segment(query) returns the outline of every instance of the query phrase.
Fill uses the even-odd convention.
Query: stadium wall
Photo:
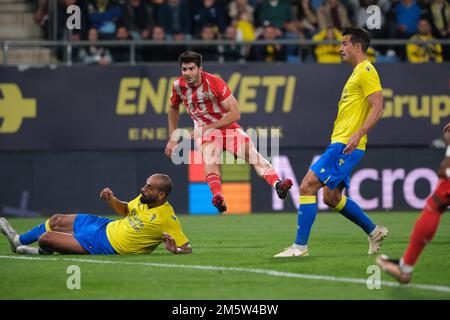
[[[2,153],[0,157],[0,210],[5,215],[47,215],[64,212],[82,212],[102,214],[113,214],[112,210],[98,198],[99,192],[104,187],[109,186],[120,199],[128,201],[137,196],[148,175],[157,172],[166,172],[172,177],[175,187],[170,201],[178,212],[196,214],[217,214],[216,210],[211,204],[211,196],[203,175],[201,165],[173,165],[160,150],[145,151],[14,152]],[[415,210],[421,208],[432,187],[437,182],[436,169],[445,152],[441,149],[373,148],[367,151],[366,155],[354,172],[350,184],[349,195],[356,200],[367,210]],[[298,185],[314,158],[320,155],[323,149],[312,149],[280,150],[280,154],[272,159],[273,166],[285,176],[295,180],[289,199],[284,202],[279,200],[263,180],[257,177],[251,166],[240,164],[222,166],[223,187],[231,213],[269,212],[284,211],[295,212],[298,195]],[[326,209],[319,193],[319,209]]]
[[[111,210],[97,198],[100,188],[110,186],[121,199],[128,200],[136,196],[147,175],[153,172],[168,172],[176,185],[171,201],[178,212],[196,214],[218,214],[210,204],[210,194],[204,181],[201,165],[174,165],[162,154],[167,138],[167,109],[171,82],[179,73],[177,65],[159,65],[128,67],[70,67],[21,69],[10,67],[0,69],[0,215],[33,215],[80,211],[111,215]],[[366,210],[404,210],[419,209],[437,179],[435,170],[443,156],[443,149],[430,149],[430,144],[439,137],[442,126],[450,118],[450,105],[448,72],[450,64],[426,65],[395,64],[377,66],[384,87],[385,117],[369,136],[369,148],[363,161],[353,174],[349,195],[359,201]],[[242,114],[241,126],[245,129],[254,129],[261,134],[267,133],[280,144],[280,153],[268,154],[274,165],[283,175],[295,178],[297,186],[313,160],[328,144],[340,94],[351,69],[343,65],[328,65],[246,64],[242,65],[205,65],[207,71],[219,74],[225,79],[239,101]],[[288,200],[282,203],[248,165],[224,165],[223,169],[224,191],[229,201],[230,211],[236,213],[283,211],[295,211],[299,189],[294,188]],[[181,118],[180,127],[191,128],[191,121],[185,113]]]

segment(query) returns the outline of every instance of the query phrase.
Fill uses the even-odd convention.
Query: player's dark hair
[[[165,174],[156,174],[160,181],[158,188],[158,189],[166,194],[166,197],[170,194],[173,188],[173,184],[169,176]]]
[[[370,43],[370,39],[369,35],[367,31],[361,28],[358,28],[350,27],[343,30],[343,36],[348,35],[350,35],[350,41],[353,45],[357,43],[361,45],[363,52],[366,53],[369,47]]]
[[[198,53],[191,50],[187,50],[189,51],[186,51],[181,54],[180,55],[178,59],[180,66],[184,63],[195,63],[197,67],[201,67],[202,65],[202,55]]]

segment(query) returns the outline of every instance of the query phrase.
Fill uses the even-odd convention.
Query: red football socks
[[[221,193],[221,176],[218,174],[214,173],[210,173],[206,176],[206,180],[208,184],[213,195],[214,195],[217,193]]]
[[[275,183],[280,180],[279,176],[278,176],[273,168],[269,168],[265,173],[263,177],[266,182],[271,186],[275,188]]]
[[[410,242],[406,251],[403,257],[403,263],[410,266],[414,266],[421,253],[423,249],[429,241],[431,241],[438,227],[442,213],[438,211],[431,196],[427,201],[426,205],[418,219],[411,234]]]

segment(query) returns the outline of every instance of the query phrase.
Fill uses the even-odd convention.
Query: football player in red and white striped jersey
[[[433,192],[426,200],[425,206],[415,224],[410,236],[410,241],[406,250],[402,258],[398,259],[393,259],[385,255],[379,256],[376,261],[382,270],[393,276],[401,283],[406,284],[411,281],[413,270],[424,248],[433,238],[439,225],[442,215],[450,205],[450,121],[444,127],[443,132],[443,136],[447,146],[445,157],[442,161],[438,170],[439,181]]]
[[[179,60],[182,76],[175,80],[172,87],[172,95],[168,114],[170,138],[165,149],[165,154],[170,158],[177,144],[173,134],[178,125],[180,104],[183,103],[194,122],[194,130],[191,135],[202,154],[206,179],[213,195],[213,205],[221,212],[226,211],[226,205],[221,190],[220,164],[219,160],[223,151],[227,151],[253,165],[258,175],[274,188],[281,199],[285,199],[289,190],[292,186],[292,181],[288,179],[281,180],[269,162],[260,155],[249,137],[241,128],[237,122],[241,118],[238,103],[228,86],[221,78],[203,71],[201,54],[191,51],[186,51],[180,55]]]

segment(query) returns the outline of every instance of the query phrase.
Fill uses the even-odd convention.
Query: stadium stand
[[[274,45],[282,48],[284,53],[281,60],[293,63],[319,62],[315,53],[318,43],[313,40],[331,25],[340,30],[347,26],[365,26],[372,13],[368,9],[373,5],[378,5],[380,16],[380,28],[368,30],[374,42],[374,61],[383,63],[408,62],[406,47],[410,38],[420,48],[429,46],[415,36],[420,20],[428,20],[433,38],[441,44],[443,61],[449,61],[450,17],[450,4],[448,0],[323,0],[317,1],[299,0],[88,0],[0,0],[0,43],[3,47],[0,57],[3,64],[3,55],[7,52],[7,64],[47,64],[51,63],[84,64],[86,60],[79,56],[80,46],[87,46],[77,41],[89,41],[88,29],[97,28],[98,41],[111,41],[107,45],[110,52],[125,52],[120,56],[134,60],[112,58],[111,63],[155,62],[169,60],[164,53],[149,57],[148,52],[153,52],[152,43],[159,42],[155,48],[172,50],[172,43],[180,49],[187,45],[190,49],[202,47],[207,51],[215,51],[213,60],[220,63],[234,61],[257,61],[252,53],[263,49],[264,32],[266,25],[274,25],[276,29]],[[81,30],[67,31],[66,20],[71,16],[65,11],[69,5],[78,5],[81,10]],[[245,47],[236,59],[236,52],[228,50],[233,41],[254,41],[250,49]],[[11,42],[5,47],[6,40],[47,40],[53,42],[27,45]],[[160,40],[152,38],[154,27],[163,29],[165,36]],[[212,27],[214,38],[201,36],[204,26]],[[71,41],[73,49],[67,50],[67,43],[58,43],[54,41]],[[229,27],[235,28],[237,32],[230,32]],[[190,40],[197,40],[195,44],[190,45]],[[328,41],[325,45],[339,44]],[[124,46],[123,39],[130,40]],[[124,31],[128,37],[123,37]]]
[[[33,6],[31,2],[26,0],[0,0],[0,41],[5,40],[43,40],[43,34],[41,29],[37,27],[35,20]],[[13,64],[20,64],[24,63],[31,64],[47,64],[57,62],[54,57],[50,48],[36,47],[17,47],[9,49],[8,56],[8,63]],[[0,63],[3,63],[3,54],[2,50],[0,53]]]

